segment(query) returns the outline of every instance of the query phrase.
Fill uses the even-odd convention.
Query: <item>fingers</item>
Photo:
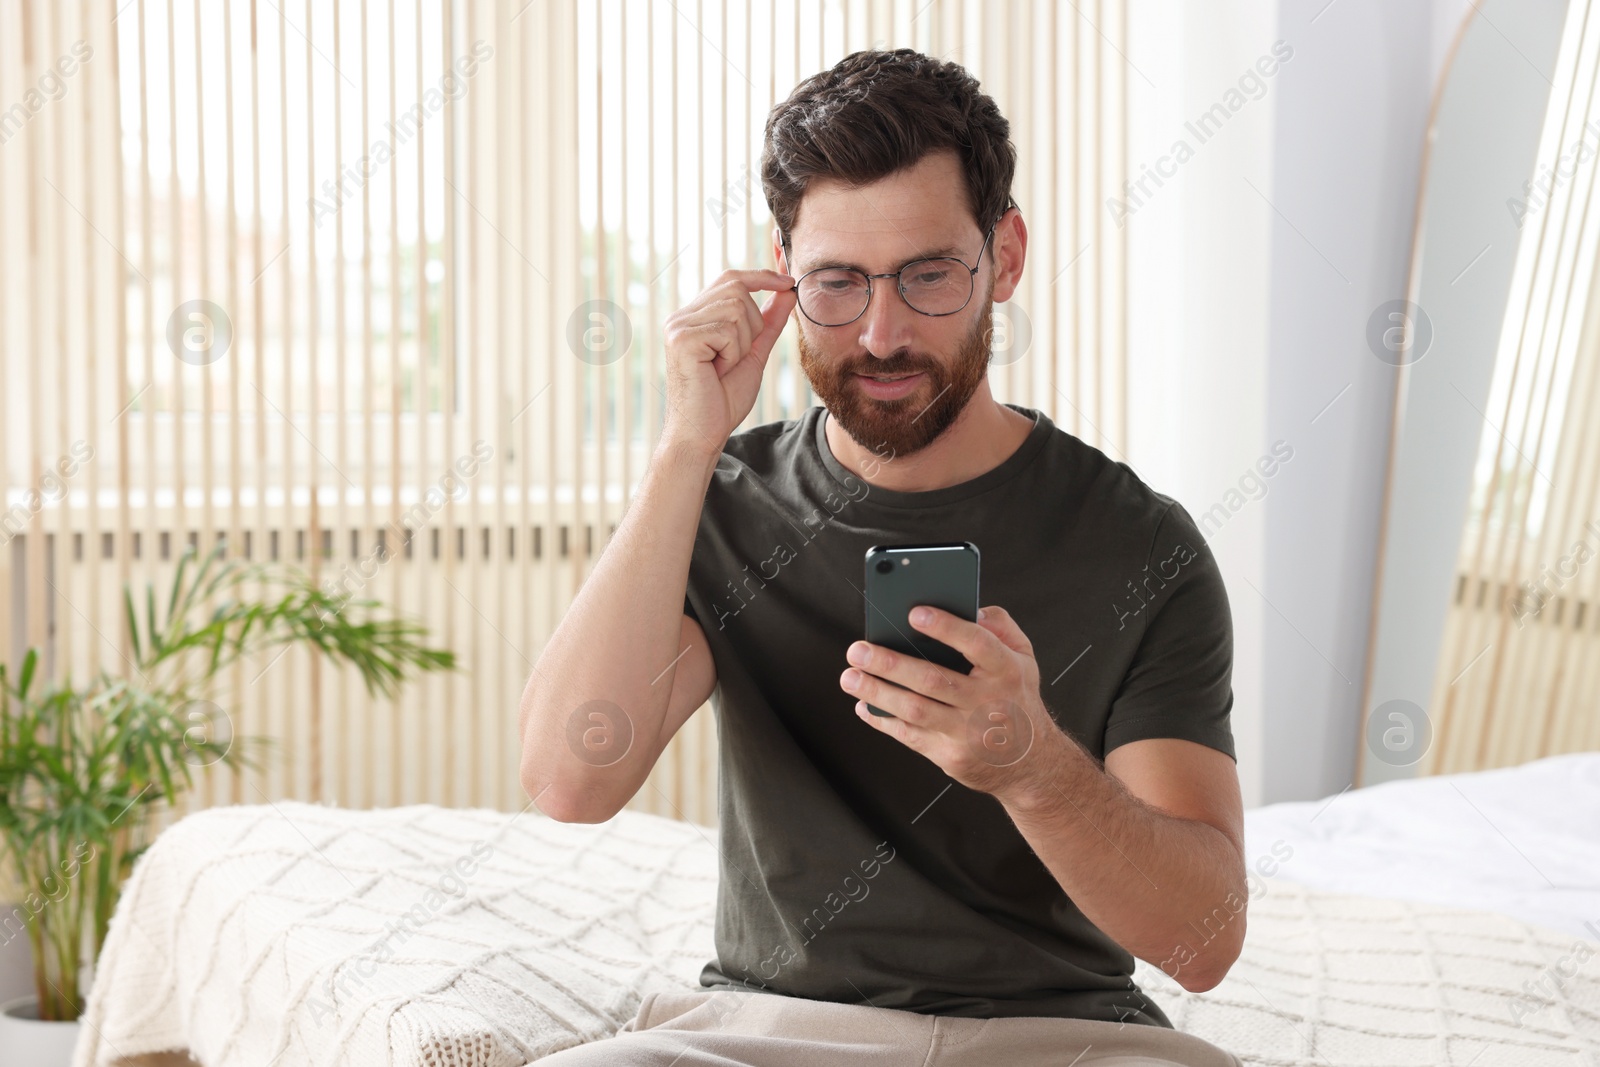
[[[987,629],[1013,650],[1026,655],[1033,655],[1033,647],[1030,640],[1013,618],[1005,609],[997,605],[990,605],[980,609],[979,625]]]
[[[704,345],[699,357],[705,362],[720,357],[734,362],[747,349],[764,324],[748,293],[736,295],[723,295],[705,301],[698,307],[686,308],[680,315],[679,327]]]
[[[733,322],[737,330],[737,341],[719,346],[717,354],[731,366],[747,354],[763,361],[779,337],[797,298],[793,290],[793,279],[780,272],[764,270],[745,271],[729,270],[707,291],[702,311],[704,320],[712,323]],[[760,291],[774,292],[765,307],[758,306],[751,294]]]
[[[990,628],[990,615],[1001,609],[991,606],[982,610],[987,612],[977,624],[931,605],[920,605],[932,612],[928,622],[917,622],[914,611],[907,618],[913,628],[957,650],[976,668],[991,670],[1002,670],[1007,662],[1004,639]]]
[[[751,351],[756,358],[763,359],[768,355],[782,332],[797,302],[797,294],[792,290],[776,292],[760,310],[759,316],[762,321],[762,326],[753,343]]]
[[[781,272],[769,270],[726,270],[693,301],[668,318],[669,348],[676,338],[690,343],[681,347],[690,361],[716,363],[719,376],[735,365],[748,353],[763,361],[781,333],[796,302],[793,278]],[[765,307],[758,306],[751,294],[762,291],[773,292]]]
[[[723,279],[737,281],[749,291],[779,291],[793,288],[796,279],[780,271],[764,269],[746,270],[729,269],[720,276],[719,281]]]
[[[773,271],[731,271],[725,271],[711,291],[717,294],[713,302],[727,305],[729,311],[736,310],[743,314],[749,329],[749,336],[745,338],[741,352],[749,351],[753,342],[766,331],[776,316],[780,330],[787,317],[787,310],[773,311],[781,306],[787,294],[792,296],[793,280],[786,275]],[[764,307],[758,306],[751,294],[763,291],[775,292]]]
[[[720,348],[718,355],[730,365],[737,362],[750,347],[756,335],[762,327],[759,314],[749,294],[742,292],[735,296],[727,296],[706,310],[712,313],[714,322],[731,325],[733,329],[732,339]],[[723,329],[717,335],[725,338],[729,335]]]
[[[740,352],[748,352],[766,326],[761,308],[757,306],[753,297],[746,293],[738,298],[739,309],[744,317],[744,321],[748,334],[747,340]]]
[[[851,670],[840,675],[840,686],[848,695],[856,697],[864,704],[869,704],[889,713],[904,722],[926,727],[933,725],[933,711],[951,706],[939,700],[927,697],[907,688],[892,684],[877,675]]]
[[[841,685],[853,680],[859,683],[854,695],[869,697],[895,687],[942,703],[959,705],[969,696],[972,686],[969,676],[943,667],[917,655],[908,655],[858,640],[847,649],[847,660],[855,667],[842,673],[840,679]],[[877,706],[890,710],[888,705],[872,699]]]

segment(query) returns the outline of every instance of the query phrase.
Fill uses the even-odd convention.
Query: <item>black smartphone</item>
[[[966,675],[973,667],[962,653],[913,627],[908,618],[912,606],[929,605],[975,622],[979,603],[980,552],[975,544],[966,541],[928,544],[873,546],[865,554],[865,641],[911,655],[920,655],[935,663]],[[893,715],[868,703],[868,711],[883,718]]]

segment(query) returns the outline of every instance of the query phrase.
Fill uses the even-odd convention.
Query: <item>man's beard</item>
[[[804,329],[798,335],[801,367],[830,415],[857,444],[886,458],[915,454],[936,439],[954,422],[983,381],[991,355],[992,299],[985,299],[983,311],[949,363],[915,357],[904,351],[882,361],[871,356],[845,363],[822,359],[807,343]],[[908,395],[889,400],[873,399],[854,375],[861,373],[890,376],[921,372],[925,374]]]

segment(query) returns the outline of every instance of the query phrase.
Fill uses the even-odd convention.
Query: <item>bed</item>
[[[89,998],[74,1067],[202,1063],[207,1067],[253,1067],[357,1063],[423,1067],[511,1067],[617,1031],[647,991],[693,986],[711,954],[716,878],[715,830],[633,811],[600,825],[560,824],[529,808],[518,814],[415,806],[363,811],[281,801],[198,811],[171,826],[139,861],[119,905]],[[1253,873],[1246,948],[1227,978],[1213,990],[1193,995],[1141,960],[1135,978],[1179,1026],[1233,1050],[1251,1067],[1600,1065],[1600,753],[1553,757],[1516,768],[1387,784],[1309,802],[1272,805],[1247,812],[1247,850]]]

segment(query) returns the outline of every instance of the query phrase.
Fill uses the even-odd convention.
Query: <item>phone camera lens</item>
[[[880,559],[876,565],[876,570],[880,573],[888,573],[893,569],[894,565],[892,561],[885,559]]]

